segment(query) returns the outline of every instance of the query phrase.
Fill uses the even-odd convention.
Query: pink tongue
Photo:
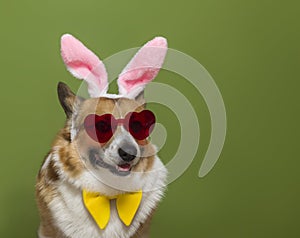
[[[124,171],[129,171],[130,167],[130,164],[126,163],[125,164],[119,165],[119,170]]]

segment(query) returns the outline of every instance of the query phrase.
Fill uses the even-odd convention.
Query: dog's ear
[[[91,97],[99,97],[107,92],[108,87],[107,74],[105,67],[102,61],[90,50],[85,46],[76,38],[69,34],[64,34],[61,39],[61,52],[62,58],[67,68],[73,76],[79,79],[82,79],[87,82],[88,87],[88,91]]]
[[[121,73],[118,79],[119,95],[125,96],[134,99],[141,99],[141,95],[143,98],[143,92],[145,85],[154,79],[157,75],[164,61],[167,50],[167,40],[162,37],[157,37],[145,44],[136,54]]]
[[[58,96],[60,103],[64,110],[67,117],[68,118],[70,118],[76,109],[79,105],[84,99],[81,98],[76,96],[65,83],[59,82],[57,88]]]

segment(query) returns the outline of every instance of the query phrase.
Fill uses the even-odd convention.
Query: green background
[[[170,47],[181,51],[197,59],[212,75],[222,94],[227,111],[228,131],[224,148],[217,164],[207,176],[200,180],[197,175],[209,142],[210,134],[210,122],[208,110],[202,98],[192,86],[178,76],[162,72],[157,79],[181,90],[193,104],[200,119],[201,141],[197,155],[192,164],[182,176],[168,187],[168,191],[155,216],[151,232],[152,237],[203,237],[207,238],[300,237],[300,201],[299,183],[300,179],[299,144],[299,114],[300,16],[300,2],[295,0],[261,0],[243,1],[239,0],[153,1],[130,0],[126,1],[77,1],[73,0],[31,1],[1,0],[0,5],[1,122],[0,127],[1,138],[0,205],[0,237],[35,237],[39,221],[34,199],[35,176],[55,134],[64,123],[64,114],[57,101],[56,88],[58,81],[66,81],[75,92],[80,83],[66,71],[59,54],[59,37],[68,31],[81,39],[103,59],[122,50],[139,46],[156,35],[162,35],[168,38]],[[160,154],[165,163],[170,159],[178,142],[178,122],[168,119],[175,116],[168,110],[157,108],[159,120],[166,121],[169,135],[167,142]]]

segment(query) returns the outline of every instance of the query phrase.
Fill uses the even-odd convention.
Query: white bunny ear
[[[138,96],[144,89],[145,85],[156,77],[164,61],[167,50],[167,40],[162,37],[157,37],[145,44],[136,54],[119,76],[118,80],[119,94],[130,98],[134,98]]]
[[[64,62],[67,68],[73,76],[79,79],[82,79],[86,81],[88,85],[88,91],[91,97],[99,97],[106,93],[108,87],[107,74],[105,67],[101,60],[91,51],[86,47],[77,39],[71,35],[66,34],[61,37],[61,54]]]

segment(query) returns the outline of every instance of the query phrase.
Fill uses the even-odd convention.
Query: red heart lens
[[[147,138],[152,131],[155,123],[155,116],[150,110],[144,110],[140,112],[133,112],[126,115],[125,119],[115,119],[112,114],[105,114],[100,116],[95,114],[91,114],[86,117],[84,121],[84,127],[88,135],[94,140],[100,143],[105,143],[109,141],[113,135],[113,134],[116,129],[118,124],[125,124],[124,126],[136,140],[143,140]]]
[[[143,140],[147,138],[152,131],[154,127],[155,121],[155,116],[152,112],[148,110],[145,110],[138,113],[139,112],[132,112],[130,115],[129,121],[128,123],[129,131],[134,138],[139,140]]]
[[[115,118],[110,114],[105,114],[100,116],[95,114],[90,114],[85,118],[84,122],[84,126],[87,133],[92,139],[98,142],[103,143],[109,141],[112,136],[117,124]]]

